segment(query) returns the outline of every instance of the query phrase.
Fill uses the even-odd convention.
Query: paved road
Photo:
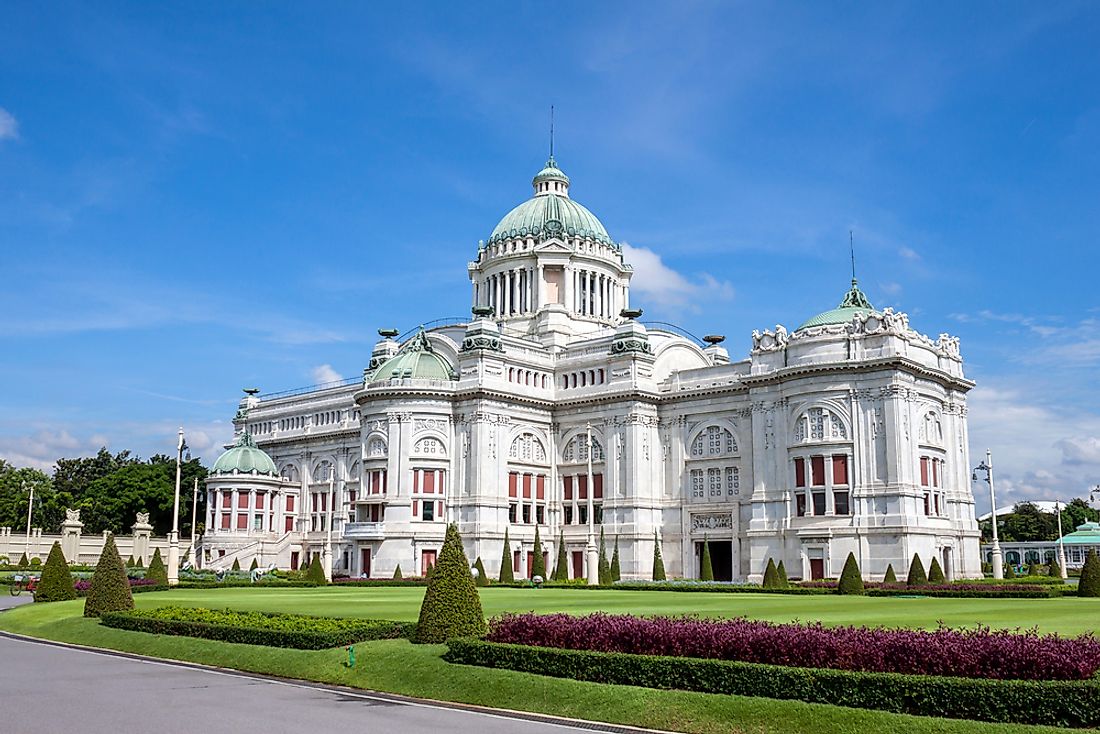
[[[11,595],[7,586],[0,586],[0,610],[8,609],[21,604],[30,603],[34,600],[29,593],[25,593],[15,596]]]
[[[56,734],[61,731],[88,734],[140,734],[195,731],[211,734],[327,734],[331,733],[438,734],[473,731],[477,734],[569,734],[583,729],[549,723],[524,721],[486,714],[387,700],[363,694],[339,692],[233,674],[187,668],[165,663],[139,660],[0,637],[0,689],[4,703],[0,729],[5,734]]]

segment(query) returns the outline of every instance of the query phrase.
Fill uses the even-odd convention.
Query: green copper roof
[[[856,279],[853,278],[850,290],[845,295],[840,304],[835,308],[816,315],[799,326],[797,330],[820,326],[849,323],[856,315],[878,314],[875,310],[863,292],[859,289]]]
[[[404,344],[396,354],[377,368],[368,380],[369,384],[387,381],[391,379],[427,379],[450,380],[455,379],[452,367],[443,357],[434,352],[422,328],[414,337]]]
[[[1100,544],[1100,523],[1092,522],[1086,522],[1081,525],[1077,526],[1076,531],[1063,536],[1061,540],[1062,544],[1073,544],[1077,545],[1086,544]]]
[[[262,475],[277,476],[277,469],[272,459],[262,450],[257,447],[251,435],[246,431],[239,435],[234,446],[219,457],[212,468],[211,473],[216,474],[240,473],[247,474],[255,473]]]
[[[613,247],[617,245],[597,217],[585,207],[565,195],[551,192],[540,192],[530,199],[517,206],[502,218],[486,242],[492,244],[511,237],[526,236],[590,237]],[[539,172],[532,181],[535,186],[545,181],[558,180],[568,185],[569,179],[551,157],[544,169]]]

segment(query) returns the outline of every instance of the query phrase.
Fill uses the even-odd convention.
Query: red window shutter
[[[232,504],[232,492],[228,491],[222,491],[222,508],[225,509],[231,508]]]
[[[845,455],[835,455],[832,457],[833,485],[846,485],[849,483],[848,476],[848,457]]]
[[[286,512],[293,512],[295,508],[295,497],[289,494],[286,498]]]
[[[588,495],[587,480],[587,475],[580,475],[577,477],[578,483],[578,498],[582,500],[586,500]]]
[[[419,500],[413,500],[412,504],[413,516],[415,517],[419,517]]]
[[[823,486],[825,482],[824,456],[813,456],[811,459],[811,476],[812,486]]]
[[[264,509],[264,503],[265,495],[262,493],[256,495],[256,509]]]
[[[249,498],[248,493],[244,492],[238,492],[238,508],[247,509],[248,505]]]
[[[321,512],[327,512],[328,508],[328,494],[323,492],[320,496],[321,502]]]
[[[563,476],[563,496],[564,500],[573,500],[573,476]]]
[[[375,494],[379,492],[379,473],[376,471],[372,471],[370,474],[370,493]]]
[[[795,481],[796,487],[806,487],[806,481],[805,462],[803,458],[794,458],[795,470]]]
[[[520,568],[520,551],[513,551],[513,572],[519,572]]]
[[[289,532],[293,530],[294,526],[294,518],[289,516],[285,518],[285,525],[284,532]]]
[[[221,529],[226,530],[230,529],[231,525],[231,515],[228,513],[223,513],[221,517]]]
[[[932,460],[931,464],[932,472],[932,485],[937,487],[940,486],[939,475],[939,468],[940,460]]]
[[[420,483],[419,485],[420,477],[420,470],[413,470],[413,491],[414,493],[419,491]]]
[[[536,483],[536,498],[541,500],[545,499],[545,483],[546,477],[543,475],[538,475]]]
[[[437,479],[437,492],[440,494],[444,494],[444,486],[445,472],[439,469]]]
[[[517,498],[517,490],[518,472],[510,472],[508,479],[508,496],[511,498]]]
[[[603,478],[602,474],[593,474],[593,497],[596,499],[602,499],[603,495]]]
[[[929,476],[928,457],[921,457],[920,462],[920,470],[921,486],[928,486],[929,482]]]
[[[248,525],[248,516],[245,514],[237,514],[237,530],[243,530],[247,529]]]
[[[318,496],[315,492],[311,494],[311,512],[317,512],[318,506]]]
[[[387,490],[387,471],[383,470],[381,473],[382,479],[382,490],[384,494]]]
[[[436,511],[436,519],[442,519],[443,514],[444,510],[444,504],[442,501],[438,501]]]
[[[531,474],[524,473],[522,479],[523,499],[531,499]]]
[[[435,492],[435,471],[429,470],[424,472],[423,481],[423,492],[430,494]]]

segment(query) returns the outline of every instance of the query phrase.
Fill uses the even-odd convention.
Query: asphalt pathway
[[[355,693],[217,671],[190,668],[163,662],[135,659],[0,636],[0,698],[4,703],[0,721],[2,734],[58,734],[65,731],[86,734],[148,734],[152,732],[201,732],[205,734],[325,734],[333,733],[436,734],[471,732],[478,734],[565,734],[596,729],[524,720],[492,714],[396,700],[364,693]]]

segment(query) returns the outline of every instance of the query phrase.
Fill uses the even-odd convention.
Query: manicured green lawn
[[[343,650],[297,651],[128,632],[106,628],[81,616],[82,601],[27,606],[0,614],[0,629],[57,640],[257,672],[334,683],[421,697],[703,734],[723,732],[759,732],[765,734],[799,734],[813,732],[942,732],[956,734],[1057,731],[1038,727],[1008,726],[907,716],[788,701],[600,685],[512,672],[450,665],[440,659],[444,646],[415,646],[403,640],[358,645],[358,666],[348,670]],[[852,623],[934,627],[939,619],[951,625],[988,624],[997,627],[1031,627],[1071,634],[1087,631],[1100,610],[1100,601],[1088,599],[990,600],[812,597],[735,594],[511,589],[481,590],[487,615],[508,611],[565,611],[579,613],[598,610],[640,613],[699,613],[718,616],[744,615],[775,620],[819,620],[832,624]],[[169,604],[415,620],[423,590],[418,588],[274,589],[185,590],[134,595],[139,607]]]

